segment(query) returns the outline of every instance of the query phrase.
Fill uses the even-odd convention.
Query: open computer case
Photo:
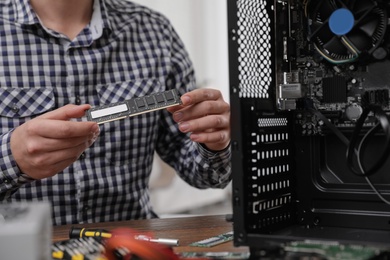
[[[269,254],[279,255],[281,259],[301,259],[290,254],[315,255],[321,259],[332,250],[339,250],[336,254],[350,254],[348,259],[356,259],[366,254],[368,260],[384,255],[390,245],[390,139],[389,111],[390,69],[390,1],[380,0],[228,0],[229,57],[232,151],[234,245],[250,247],[252,258],[264,259]],[[346,259],[342,255],[333,259]]]

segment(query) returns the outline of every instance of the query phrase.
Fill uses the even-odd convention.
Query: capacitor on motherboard
[[[360,105],[353,103],[346,108],[345,113],[346,117],[353,122],[357,121],[360,117],[363,111],[362,107]]]

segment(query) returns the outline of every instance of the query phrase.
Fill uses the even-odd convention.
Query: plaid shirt
[[[41,180],[31,180],[19,170],[10,151],[10,137],[13,129],[33,117],[70,103],[77,104],[86,103],[97,106],[175,88],[182,94],[195,88],[193,67],[181,41],[166,18],[151,10],[124,0],[95,0],[92,22],[72,41],[62,35],[43,26],[29,4],[29,0],[1,0],[0,5],[0,101],[0,201],[51,201],[54,225],[74,223],[113,221],[142,218],[152,218],[154,214],[149,199],[148,183],[155,151],[188,183],[199,188],[224,188],[230,180],[230,149],[214,153],[191,141],[186,134],[180,132],[177,125],[165,109],[101,125],[101,137],[74,163],[54,177]]]

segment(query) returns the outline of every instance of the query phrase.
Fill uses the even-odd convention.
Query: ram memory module
[[[181,103],[180,97],[177,90],[173,89],[167,91],[155,93],[148,95],[127,100],[120,102],[114,103],[92,108],[86,111],[87,120],[96,122],[100,124],[138,115],[162,109],[173,106],[180,105]]]

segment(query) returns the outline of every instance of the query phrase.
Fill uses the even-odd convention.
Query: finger
[[[201,89],[197,89],[187,93],[182,96],[181,97],[182,105],[180,105],[172,107],[167,108],[167,109],[170,113],[174,113],[178,111],[182,110],[187,107],[193,105],[207,101],[219,101],[227,104],[223,99],[222,95],[220,91],[215,89],[210,89],[205,88]]]
[[[219,115],[226,114],[230,112],[230,108],[229,104],[223,101],[207,101],[199,103],[198,103],[189,107],[184,108],[173,113],[173,118],[176,122],[180,122],[198,118],[206,117],[204,116],[208,115]]]
[[[70,138],[57,139],[40,137],[29,140],[26,144],[27,150],[30,154],[37,154],[49,152],[54,152],[60,150],[67,149],[81,145],[85,143],[92,143],[96,141],[98,134],[91,133],[87,136]]]
[[[187,106],[199,103],[204,101],[211,100],[215,100],[222,99],[222,95],[220,91],[215,89],[202,88],[200,89],[196,89],[190,92],[188,92],[181,96],[182,106]]]
[[[25,125],[27,131],[29,135],[39,136],[47,138],[56,139],[60,139],[78,137],[85,137],[91,134],[99,135],[99,127],[96,122],[79,122],[71,121],[51,120],[47,120],[39,119],[33,122],[31,120],[30,123]]]
[[[214,132],[193,133],[190,135],[190,139],[195,142],[202,143],[204,143],[209,149],[214,150],[221,150],[227,147],[229,143],[230,139],[228,132],[229,131],[216,131]]]
[[[34,161],[39,168],[39,165],[47,165],[51,167],[63,161],[71,161],[73,162],[77,160],[80,156],[92,143],[87,141],[76,146],[65,149],[57,150],[53,151],[49,153],[45,153],[38,156],[36,158]]]
[[[181,105],[175,105],[177,106],[167,107],[166,110],[173,114],[174,113],[177,111],[181,110],[185,107]]]
[[[87,104],[81,105],[77,105],[69,104],[67,105],[39,116],[39,118],[49,119],[64,120],[69,120],[73,118],[79,118],[85,115],[85,111],[92,107],[91,106]]]
[[[66,149],[58,150],[47,153],[38,154],[30,158],[29,167],[25,172],[29,174],[32,177],[38,179],[45,178],[49,176],[53,176],[67,167],[78,159],[82,152],[86,150],[92,143],[88,142],[85,142],[77,146]]]
[[[196,119],[179,123],[179,130],[185,133],[192,132],[203,132],[209,129],[219,129],[228,128],[229,126],[229,121],[224,116],[220,115],[210,115],[200,118]]]

